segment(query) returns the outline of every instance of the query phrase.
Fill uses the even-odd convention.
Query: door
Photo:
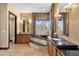
[[[13,13],[9,12],[9,42],[17,43],[16,42],[16,17]]]

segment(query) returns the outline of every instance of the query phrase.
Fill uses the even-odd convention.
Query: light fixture
[[[70,6],[73,4],[71,3],[67,4]]]
[[[55,17],[61,17],[61,15],[60,14],[56,14]]]
[[[68,11],[70,11],[72,8],[72,3],[68,3],[70,4],[67,4],[63,7]]]
[[[72,3],[68,3],[70,4],[66,4],[64,7],[65,9],[68,8],[72,7]]]
[[[43,11],[47,10],[43,8],[42,11]]]
[[[66,9],[70,6],[66,5],[65,4],[64,9]]]
[[[33,22],[31,21],[33,20],[29,20],[29,23]]]
[[[59,17],[61,17],[60,13],[58,16]]]
[[[23,24],[23,20],[19,21],[22,23],[20,24]]]

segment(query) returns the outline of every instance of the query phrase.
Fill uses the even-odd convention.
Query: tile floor
[[[11,47],[7,50],[0,50],[0,56],[48,56],[48,53],[44,53],[40,51],[34,49],[27,44],[15,44],[11,43],[10,46]]]

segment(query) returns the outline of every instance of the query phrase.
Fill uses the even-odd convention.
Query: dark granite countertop
[[[64,40],[56,38],[52,38],[51,41],[53,41],[59,49],[71,50],[75,50],[78,49],[78,45],[75,44],[66,40]]]
[[[52,39],[50,39],[58,48],[66,56],[69,56],[69,55],[72,56],[72,53],[73,53],[73,55],[79,55],[79,53],[76,52],[79,52],[78,45],[75,44],[66,40],[63,40],[64,39],[52,38]],[[75,52],[74,52],[75,51]],[[75,54],[74,54],[75,53]]]
[[[75,44],[66,40],[59,39],[53,38],[52,37],[52,41],[55,42],[55,43],[59,49],[71,50],[75,50],[78,49],[78,45]]]

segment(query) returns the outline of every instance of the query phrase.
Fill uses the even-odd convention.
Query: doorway
[[[10,43],[11,42],[16,44],[16,40],[17,28],[16,29],[17,25],[17,16],[11,12],[9,10],[9,45]]]

